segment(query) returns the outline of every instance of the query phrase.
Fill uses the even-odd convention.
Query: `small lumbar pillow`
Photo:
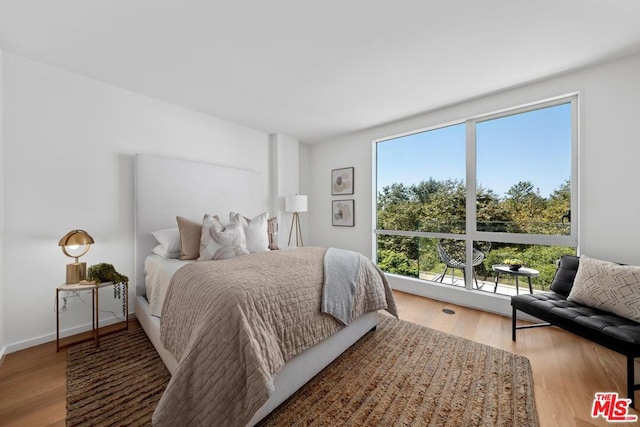
[[[176,226],[176,228],[172,228],[155,231],[151,233],[158,242],[163,248],[165,253],[173,253],[180,252],[180,237],[179,230]]]
[[[229,217],[230,221],[237,215],[238,215],[243,228],[246,240],[247,248],[251,253],[269,251],[269,245],[268,226],[267,221],[268,213],[265,212],[251,219],[242,216],[234,212],[230,212]]]
[[[267,227],[268,239],[269,243],[268,248],[271,250],[278,250],[278,226],[277,217],[273,217],[268,219],[267,223]]]
[[[180,237],[180,251],[181,253],[180,260],[193,260],[198,258],[202,231],[202,224],[185,218],[178,215],[177,220]]]
[[[640,323],[640,267],[623,265],[591,258],[585,255],[580,255],[578,269],[572,289],[567,299],[573,301],[609,312]]]
[[[199,250],[200,254],[198,261],[207,260],[217,260],[233,258],[235,256],[248,254],[244,232],[240,220],[240,215],[235,215],[228,225],[224,226],[219,220],[217,216],[213,216],[209,214],[205,214],[203,221],[200,248]]]

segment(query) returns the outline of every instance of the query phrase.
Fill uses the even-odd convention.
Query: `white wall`
[[[303,144],[299,144],[298,183],[298,194],[309,195],[310,181],[309,169],[310,159],[310,151],[309,146]],[[300,213],[300,221],[302,232],[303,240],[308,247],[310,244],[310,226],[308,218],[308,213]],[[315,201],[310,197],[308,197],[308,208],[311,209]]]
[[[372,169],[371,158],[372,140],[408,131],[444,123],[577,91],[580,91],[581,123],[580,167],[579,224],[580,251],[591,256],[627,263],[640,265],[640,251],[636,248],[640,237],[640,200],[638,186],[640,179],[640,146],[637,135],[637,118],[640,114],[640,86],[637,79],[640,74],[640,55],[631,57],[537,82],[515,89],[477,99],[350,135],[311,147],[310,173],[312,177],[310,195],[314,203],[309,215],[311,224],[311,244],[325,246],[337,246],[358,251],[368,256],[372,256]],[[331,168],[355,166],[356,228],[332,227],[328,207],[332,198],[327,183]],[[473,296],[455,296],[447,288],[427,287],[424,283],[393,279],[394,285],[405,284],[407,289],[467,305],[473,305]],[[507,298],[489,309],[500,312],[508,310]],[[544,168],[545,164],[535,165],[530,164],[526,167]]]
[[[372,138],[365,132],[310,147],[309,178],[309,195],[311,200],[309,212],[310,232],[310,243],[317,246],[335,247],[353,250],[371,257],[372,210],[371,212],[372,189],[371,181],[372,159],[371,144]],[[354,195],[331,196],[331,171],[338,168],[354,167]],[[332,200],[342,200],[354,199],[354,227],[332,226]]]
[[[5,239],[4,234],[4,166],[3,155],[4,151],[3,110],[4,99],[3,92],[3,51],[0,45],[0,361],[5,353],[5,318],[6,312],[4,308],[5,304],[4,293],[5,276],[4,263],[4,243]]]
[[[0,307],[4,307],[4,317],[12,321],[6,325],[4,341],[9,352],[55,338],[54,288],[65,281],[65,265],[70,261],[57,246],[58,240],[71,229],[80,228],[88,231],[97,241],[83,259],[89,265],[101,262],[110,262],[121,272],[132,278],[134,274],[133,235],[133,155],[137,152],[155,154],[251,169],[263,172],[265,185],[263,190],[265,211],[269,203],[271,177],[269,135],[101,83],[5,52],[3,60],[4,84],[4,173],[6,177],[4,189],[6,247],[12,249],[5,252],[4,287],[0,286]],[[84,296],[85,304],[77,299],[69,300],[67,311],[61,314],[62,329],[76,333],[76,326],[90,324],[90,297]],[[120,308],[115,304],[107,309],[116,311]],[[102,313],[103,318],[110,318],[110,313]]]
[[[283,247],[287,246],[288,242],[290,226],[292,219],[292,214],[285,211],[285,197],[299,192],[298,184],[299,178],[299,143],[296,139],[280,134],[271,134],[272,154],[274,161],[275,178],[273,184],[274,190],[274,214],[278,216],[279,229],[278,234],[278,246]],[[292,245],[295,245],[295,235],[292,238]]]

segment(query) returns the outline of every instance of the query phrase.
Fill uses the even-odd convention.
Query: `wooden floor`
[[[413,322],[522,355],[530,360],[533,372],[536,404],[541,427],[574,426],[581,427],[610,425],[601,418],[593,420],[590,416],[594,393],[602,391],[615,391],[624,395],[626,389],[625,378],[625,358],[616,353],[556,328],[541,328],[518,331],[518,342],[511,341],[511,319],[497,315],[424,298],[400,292],[395,292],[401,319]],[[0,366],[0,426],[64,426],[66,413],[66,351],[56,353],[55,341],[7,355]],[[445,314],[443,309],[455,310],[455,314]],[[131,322],[131,327],[139,327],[138,322]]]
[[[618,392],[621,397],[626,397],[626,358],[617,353],[557,328],[548,327],[520,330],[517,334],[517,343],[511,340],[511,318],[428,299],[401,292],[394,292],[400,313],[400,318],[524,356],[530,360],[533,374],[536,406],[541,426],[579,427],[612,425],[601,418],[593,419],[591,415],[594,393],[599,392]],[[444,308],[454,310],[455,314],[442,313]],[[640,391],[635,395],[640,402]],[[632,409],[629,414],[640,414]],[[617,425],[631,425],[628,423],[621,423]],[[640,366],[636,362],[636,372]]]
[[[48,343],[6,355],[0,366],[0,426],[32,427],[49,426],[57,426],[64,427],[66,419],[66,383],[67,353],[66,348],[56,353],[56,341]],[[86,333],[61,340],[61,346],[73,341],[90,338],[90,333]],[[120,329],[125,323],[124,322],[101,328],[101,333],[107,333],[114,329]],[[141,328],[136,320],[128,322],[130,328]]]

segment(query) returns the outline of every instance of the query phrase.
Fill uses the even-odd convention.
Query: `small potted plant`
[[[523,265],[523,261],[521,259],[517,258],[512,258],[508,259],[504,259],[503,263],[508,266],[510,270],[514,271],[518,271],[522,266]]]
[[[126,299],[122,298],[124,291],[124,284],[128,284],[128,277],[117,272],[112,264],[104,263],[100,263],[95,265],[90,266],[87,271],[87,279],[96,284],[107,282],[111,282],[114,284],[113,288],[114,298],[122,299],[123,311],[123,315],[125,314],[126,306],[125,308]]]

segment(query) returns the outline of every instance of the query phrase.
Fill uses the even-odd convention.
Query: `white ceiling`
[[[4,50],[111,84],[263,131],[289,135],[307,143],[317,142],[586,65],[640,51],[640,1],[631,0],[152,0],[0,0],[0,43]]]

